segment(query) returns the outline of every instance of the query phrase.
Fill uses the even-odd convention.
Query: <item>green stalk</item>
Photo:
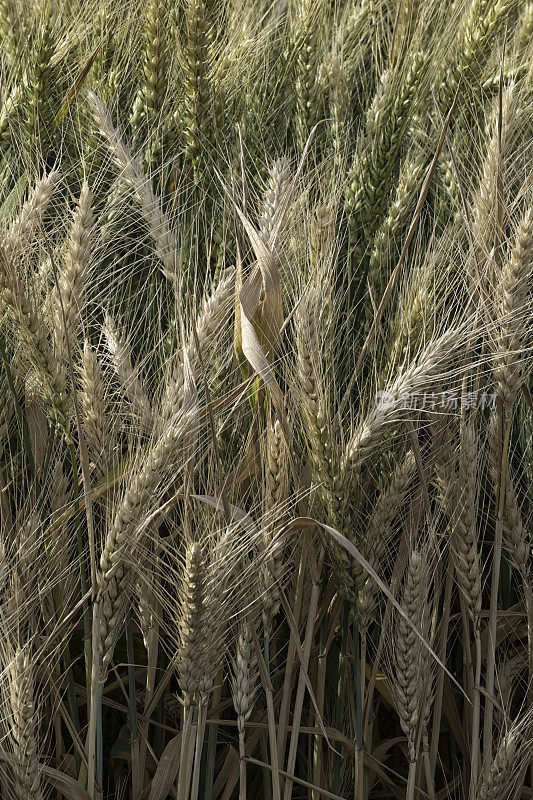
[[[130,701],[130,719],[131,737],[132,741],[136,740],[138,735],[138,724],[135,679],[134,650],[133,646],[132,625],[132,610],[130,605],[128,609],[126,620],[126,641],[128,665],[129,703]]]
[[[414,800],[417,766],[417,761],[413,761],[409,763],[408,780],[406,790],[406,800]]]
[[[90,680],[87,684],[88,716],[89,722],[86,747],[88,767],[87,776],[87,791],[91,800],[99,796],[103,780],[103,750],[102,727],[102,708],[103,684],[101,679],[99,659],[98,637],[100,614],[99,601],[94,601],[92,610],[93,614],[92,623],[92,655]]]
[[[131,605],[128,608],[126,619],[126,646],[127,650],[128,672],[129,710],[130,724],[130,739],[132,766],[132,795],[135,800],[140,796],[142,788],[142,776],[143,770],[139,760],[139,743],[136,687],[132,625],[132,610]]]
[[[71,462],[74,500],[74,517],[76,520],[76,536],[78,553],[81,593],[82,597],[86,596],[88,589],[87,578],[84,557],[84,549],[80,522],[79,517],[79,491],[78,474],[75,450],[73,442],[69,441],[69,449]],[[87,685],[90,685],[91,663],[91,657],[90,644],[91,638],[90,615],[88,602],[86,598],[83,603],[83,614],[84,634],[86,661]]]
[[[269,800],[272,796],[271,776],[269,770],[262,766],[262,778],[263,796],[264,800]],[[269,621],[265,623],[264,638],[264,658],[267,671],[270,674],[270,626]],[[268,762],[268,752],[267,733],[261,733],[260,744],[261,760],[266,763]],[[272,780],[277,780],[276,775]],[[245,763],[243,768],[246,769]]]
[[[194,747],[195,737],[195,727],[193,724],[193,707],[189,705],[185,705],[183,711],[182,740],[181,746],[180,763],[177,785],[177,800],[186,800],[189,794],[190,778],[190,774],[189,763],[193,754],[190,749]]]
[[[156,722],[160,724],[156,726],[154,745],[154,749],[156,757],[160,758],[163,752],[164,746],[163,729],[161,726],[164,721],[165,715],[165,697],[166,693],[164,689],[156,707]],[[158,653],[158,669],[161,674],[165,674],[167,663],[167,659],[164,652],[161,647]]]
[[[363,689],[362,687],[364,663],[360,656],[360,638],[357,615],[355,612],[353,618],[354,665],[355,700],[356,720],[356,737],[354,791],[354,797],[359,798],[363,798],[364,784],[363,755]]]
[[[198,720],[196,736],[196,742],[193,773],[192,780],[191,792],[190,796],[191,800],[197,800],[200,782],[202,756],[207,714],[207,699],[199,701],[198,712]]]
[[[262,766],[262,778],[263,796],[264,800],[271,800],[272,795],[271,778],[269,770]],[[269,757],[267,738],[266,732],[262,732],[260,738],[260,746],[261,758],[264,763],[268,763]]]
[[[293,776],[295,768],[300,727],[306,686],[305,677],[308,667],[312,644],[314,636],[314,627],[317,611],[320,592],[320,585],[317,572],[313,576],[313,581],[307,619],[305,635],[300,659],[301,663],[296,697],[294,705],[292,730],[287,763],[287,773]],[[292,793],[292,780],[287,778],[284,788],[284,800],[290,800]],[[323,550],[318,559],[321,568],[323,557]]]
[[[103,681],[99,680],[97,686],[96,739],[96,775],[97,791],[98,795],[101,795],[103,784],[103,736],[102,713],[102,706],[103,690],[104,686]]]
[[[481,678],[482,656],[480,630],[475,630],[475,653],[476,651],[475,674],[473,692],[472,740],[471,745],[472,750],[471,759],[470,792],[470,800],[475,800],[476,792],[476,788],[479,776],[479,755],[480,711],[481,697],[480,688]]]
[[[212,796],[217,744],[218,726],[215,724],[209,726],[205,772],[205,779],[204,783],[203,796],[207,798]],[[223,670],[220,669],[216,679],[216,686],[214,691],[211,705],[214,709],[222,700]]]
[[[355,250],[357,242],[357,237],[352,225],[349,224],[348,231],[347,269],[347,310],[348,318],[350,318],[353,309],[354,295],[354,288],[353,284],[354,280],[354,263],[356,259],[356,255]]]
[[[436,686],[434,705],[432,734],[431,739],[430,762],[433,779],[434,778],[437,760],[439,736],[440,736],[444,689],[444,684],[445,674],[443,670],[439,670]],[[448,560],[447,573],[445,585],[441,624],[440,643],[438,654],[442,661],[446,664],[446,657],[451,600],[452,591],[454,587],[453,572],[454,572],[451,560]]]
[[[287,655],[278,724],[279,735],[278,740],[278,761],[281,766],[284,762],[289,710],[289,705],[292,686],[292,673],[294,661],[296,654],[296,648],[294,637],[290,635]],[[303,589],[305,573],[305,559],[303,549],[300,554],[300,558],[295,597],[293,614],[297,624],[299,623],[302,601]]]
[[[503,429],[503,433],[497,502],[497,512],[491,581],[491,589],[489,613],[489,637],[486,676],[486,694],[483,736],[483,764],[485,778],[488,778],[492,759],[493,743],[492,739],[493,701],[495,682],[495,657],[496,645],[498,600],[503,543],[503,518],[505,502],[507,466],[511,423],[509,414],[504,410],[499,417]]]
[[[316,701],[321,717],[324,717],[325,688],[327,659],[325,650],[327,641],[327,614],[325,614],[320,626],[319,635],[319,647],[317,677]],[[322,746],[322,735],[317,733],[314,737],[313,756],[313,783],[320,787],[322,783],[323,757]],[[312,800],[319,800],[320,794],[314,791],[312,793]]]
[[[347,661],[346,657],[349,628],[349,606],[346,601],[344,604],[344,611],[341,642],[339,655],[338,670],[337,697],[335,717],[335,726],[337,730],[342,730],[342,726],[344,714],[346,695]],[[341,757],[335,753],[333,760],[333,769],[332,790],[334,794],[339,794],[340,786],[340,777]]]

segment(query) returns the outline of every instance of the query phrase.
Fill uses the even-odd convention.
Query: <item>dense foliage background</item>
[[[531,374],[533,255],[533,3],[520,0],[336,0],[153,0],[130,4],[101,0],[0,0],[1,71],[0,82],[0,791],[4,800],[127,798],[134,800],[349,798],[509,799],[533,797],[533,599],[531,541],[533,469]]]

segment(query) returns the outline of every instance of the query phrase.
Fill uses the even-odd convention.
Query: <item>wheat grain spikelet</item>
[[[180,253],[176,236],[173,230],[168,216],[163,209],[161,203],[152,190],[149,179],[144,175],[140,166],[134,159],[119,133],[112,123],[109,113],[103,101],[89,91],[88,99],[96,121],[102,135],[106,140],[116,162],[122,171],[120,176],[134,192],[139,207],[155,246],[156,253],[162,264],[163,273],[173,284],[178,280],[180,273]]]
[[[41,800],[40,771],[37,753],[37,724],[33,693],[33,678],[30,653],[27,648],[18,647],[8,668],[11,718],[10,722],[13,753],[14,788],[17,800]]]
[[[460,336],[456,329],[450,329],[425,347],[418,359],[408,367],[390,384],[385,387],[384,394],[386,401],[377,405],[357,427],[348,444],[346,451],[347,463],[353,468],[357,468],[369,457],[388,425],[397,420],[399,414],[408,402],[411,395],[429,387],[431,383],[440,373],[459,344]]]
[[[154,491],[169,467],[184,435],[196,419],[196,409],[184,409],[177,419],[171,420],[164,432],[147,455],[144,461],[132,476],[123,498],[119,504],[112,524],[106,538],[100,558],[98,577],[98,596],[101,601],[101,615],[99,637],[99,651],[104,673],[111,660],[115,643],[124,614],[128,591],[132,578],[130,563],[131,555],[135,545],[135,538],[146,519]]]
[[[66,361],[68,353],[66,342],[67,338],[72,349],[75,345],[81,313],[84,305],[84,297],[87,274],[91,257],[92,237],[95,219],[91,205],[94,196],[85,181],[81,190],[67,242],[63,268],[60,273],[53,295],[53,322],[57,357]]]
[[[498,316],[498,330],[494,347],[494,375],[497,394],[500,396],[505,408],[511,408],[519,390],[523,369],[522,362],[524,349],[527,345],[530,320],[528,301],[532,286],[533,268],[533,209],[530,209],[521,220],[511,255],[504,268],[496,299],[496,305]]]

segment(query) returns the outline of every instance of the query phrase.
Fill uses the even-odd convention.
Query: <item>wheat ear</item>
[[[207,569],[203,549],[200,544],[194,543],[186,551],[181,603],[182,603],[182,613],[179,628],[180,639],[178,665],[179,684],[183,694],[183,701],[185,706],[197,703],[201,691],[207,649],[206,630],[207,621],[206,594]]]
[[[184,75],[184,87],[187,100],[183,110],[183,129],[186,145],[186,157],[197,169],[200,155],[205,146],[205,140],[209,139],[210,77],[211,22],[208,3],[203,0],[187,0],[184,11],[185,15],[186,32],[182,50],[182,59]]]
[[[409,774],[406,795],[406,800],[411,800],[414,796],[414,782],[419,754],[420,742],[429,714],[431,691],[431,681],[429,655],[410,625],[400,616],[394,636],[393,659],[394,663],[393,684],[401,726],[407,738],[409,762]],[[429,598],[429,589],[430,581],[428,564],[421,550],[413,549],[409,558],[402,596],[402,606],[417,629],[427,640],[429,636],[431,616],[431,604]]]
[[[94,215],[91,207],[93,196],[88,184],[84,182],[74,214],[69,236],[67,242],[63,268],[58,279],[58,285],[54,291],[53,310],[54,330],[58,357],[66,359],[67,355],[66,339],[70,342],[72,347],[76,339],[84,298],[86,280],[91,256],[92,240],[94,225]]]
[[[317,6],[310,0],[302,0],[296,7],[296,13],[295,28],[293,32],[294,45],[297,49],[297,56],[295,66],[296,128],[297,143],[300,149],[304,148],[311,129],[316,121],[318,116],[317,99],[318,90],[317,71],[317,28],[318,22],[316,10]]]
[[[37,143],[42,147],[44,139],[41,134],[47,121],[50,99],[51,58],[53,53],[53,42],[51,32],[50,20],[43,18],[39,31],[37,45],[32,53],[34,62],[25,77],[25,100],[24,113],[22,121],[25,134],[24,144],[34,143],[37,138]]]
[[[24,93],[22,85],[18,84],[11,91],[2,104],[0,111],[0,147],[8,146],[11,133],[11,124],[14,120],[19,112]]]
[[[80,389],[78,396],[82,417],[82,423],[90,455],[98,473],[102,474],[111,464],[114,440],[111,420],[108,413],[106,398],[106,389],[101,365],[95,352],[89,342],[85,339],[79,367]]]
[[[145,392],[137,370],[132,365],[130,348],[126,340],[121,336],[111,315],[106,313],[102,331],[104,335],[107,347],[110,354],[115,371],[122,384],[123,388],[131,403],[135,415],[146,429],[150,427],[152,420],[152,411],[150,402]]]
[[[346,136],[346,132],[349,127],[351,88],[348,78],[346,67],[338,51],[337,49],[329,56],[329,60],[324,66],[328,76],[328,84],[329,110],[332,121],[330,128],[330,137],[336,158],[340,157],[342,150],[342,145]]]
[[[285,564],[283,543],[277,540],[275,526],[278,521],[281,510],[288,497],[289,489],[288,454],[288,448],[280,421],[276,419],[268,422],[266,434],[264,517],[263,542],[267,550],[268,563],[261,572],[261,580],[263,587],[262,600],[263,612],[268,629],[270,621],[278,612],[280,603],[277,582],[281,580]]]
[[[165,0],[148,0],[145,15],[145,24],[144,79],[143,89],[147,120],[150,127],[158,122],[158,116],[161,110],[165,93],[166,67],[166,46],[165,37],[167,12]]]
[[[233,704],[237,715],[237,724],[239,736],[240,774],[239,800],[247,800],[246,785],[245,738],[245,724],[252,712],[257,680],[257,665],[253,639],[252,620],[240,620],[237,641],[236,653],[233,666],[232,687]]]
[[[404,164],[401,171],[394,199],[389,207],[387,216],[383,221],[375,236],[369,261],[369,273],[368,280],[377,296],[380,296],[381,280],[384,273],[383,267],[387,265],[387,258],[392,247],[398,244],[398,240],[407,222],[416,191],[419,186],[423,166],[420,159],[408,159]]]
[[[533,33],[533,3],[528,2],[523,11],[521,19],[521,23],[516,46],[519,53],[524,52],[532,39]]]
[[[397,422],[399,412],[405,409],[412,395],[428,387],[439,374],[457,347],[460,338],[457,330],[451,329],[425,347],[418,359],[409,366],[385,389],[381,398],[374,408],[358,425],[347,446],[346,455],[348,464],[357,469],[373,451],[387,427],[393,422]]]
[[[59,364],[48,342],[44,326],[27,299],[13,270],[13,265],[4,251],[0,251],[0,294],[4,304],[15,326],[19,345],[28,361],[32,364],[40,383],[42,396],[59,426],[68,434],[68,404],[64,389],[65,381]]]
[[[52,171],[36,182],[28,198],[23,205],[19,213],[9,227],[4,238],[3,245],[7,258],[12,259],[21,253],[24,248],[28,246],[28,242],[41,224],[55,190],[59,183],[61,176],[59,171]]]
[[[505,18],[514,5],[514,0],[472,0],[461,37],[459,53],[453,55],[453,61],[441,79],[439,90],[439,101],[443,112],[448,112],[459,84],[472,81],[484,62],[484,56],[488,52],[490,42],[503,24]]]
[[[1,0],[0,5],[0,31],[3,50],[10,69],[17,71],[20,66],[20,33],[18,21],[19,14],[17,12],[16,5],[10,0]]]
[[[504,539],[513,563],[527,586],[529,582],[531,570],[531,545],[528,539],[527,532],[523,524],[521,511],[512,478],[508,475],[506,483],[505,513],[504,528]]]
[[[28,650],[18,647],[9,668],[10,708],[11,737],[14,754],[14,760],[13,764],[15,784],[15,792],[17,800],[41,800],[42,796],[40,781],[40,770],[37,749],[37,722],[34,704],[34,695],[33,674],[31,660]]]
[[[505,265],[497,293],[496,304],[498,319],[498,330],[493,352],[494,363],[493,368],[497,394],[501,399],[505,409],[509,409],[513,405],[519,390],[522,379],[524,350],[527,344],[530,327],[530,309],[529,304],[533,273],[533,209],[530,209],[521,220],[511,255]]]
[[[121,170],[121,177],[133,191],[142,215],[154,244],[156,254],[161,261],[163,274],[172,282],[176,282],[180,274],[180,254],[176,236],[168,216],[162,207],[161,201],[152,190],[149,179],[144,174],[139,164],[132,156],[121,135],[114,126],[108,111],[103,101],[90,91],[88,99],[97,125],[102,135],[107,142],[114,159]]]
[[[514,796],[514,790],[519,773],[525,762],[531,756],[531,714],[528,714],[522,721],[511,725],[501,738],[487,776],[481,783],[477,797],[480,800],[507,800]]]
[[[472,216],[473,232],[476,252],[475,256],[480,264],[484,262],[493,247],[498,215],[498,206],[502,201],[500,180],[502,171],[512,145],[516,137],[517,126],[515,120],[517,111],[514,84],[505,87],[502,98],[501,117],[501,126],[499,122],[500,111],[499,106],[493,117],[493,131],[489,141],[483,162],[483,172],[472,205]]]
[[[312,287],[302,299],[297,308],[295,323],[298,364],[298,380],[301,406],[306,426],[306,435],[312,467],[313,480],[316,485],[318,495],[326,511],[329,524],[337,528],[345,535],[352,539],[352,532],[347,525],[347,474],[339,454],[334,451],[334,440],[327,415],[324,393],[316,363],[320,350],[317,325],[320,298],[317,290]],[[339,576],[343,596],[351,602],[355,603],[362,576],[361,568],[356,561],[349,556],[345,549],[329,538],[328,549]]]
[[[328,250],[333,240],[335,229],[335,213],[330,204],[326,203],[321,203],[314,207],[309,228],[309,244],[310,260],[313,265],[319,265],[319,260],[321,255],[328,254]]]
[[[133,474],[106,538],[100,559],[100,567],[98,575],[98,596],[101,601],[101,613],[98,648],[101,660],[101,669],[104,675],[111,660],[116,639],[124,613],[128,590],[131,584],[130,558],[140,532],[152,506],[154,493],[165,472],[170,466],[184,436],[196,418],[195,409],[184,409],[181,415],[168,423],[164,432],[143,461],[137,472]]]
[[[228,268],[221,275],[218,283],[211,293],[204,300],[201,312],[195,322],[200,353],[196,345],[195,337],[191,335],[186,346],[186,356],[194,376],[198,377],[201,360],[205,360],[209,348],[215,341],[231,307],[235,289],[235,272],[234,268]],[[175,413],[183,404],[186,373],[183,353],[178,351],[172,369],[172,376],[167,385],[164,401],[164,414]]]
[[[275,161],[270,168],[268,182],[262,202],[261,213],[259,220],[259,230],[266,244],[271,245],[272,235],[278,220],[284,197],[289,189],[291,175],[289,163],[286,157],[281,157]]]
[[[352,228],[359,222],[365,230],[367,235],[372,235],[377,228],[382,213],[386,206],[388,185],[398,151],[406,131],[411,112],[427,61],[427,57],[420,53],[414,53],[405,74],[398,87],[387,73],[382,77],[382,88],[375,103],[371,108],[367,125],[369,141],[365,145],[364,151],[356,156],[348,178],[349,185],[346,191],[346,208]]]

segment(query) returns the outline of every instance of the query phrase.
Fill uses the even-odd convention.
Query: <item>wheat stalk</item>
[[[456,491],[449,493],[451,528],[451,545],[458,582],[466,600],[469,614],[471,618],[477,635],[479,636],[481,604],[481,570],[477,539],[477,510],[476,491],[477,469],[477,452],[476,435],[472,424],[467,424],[461,432],[461,445],[455,486],[457,487]]]

